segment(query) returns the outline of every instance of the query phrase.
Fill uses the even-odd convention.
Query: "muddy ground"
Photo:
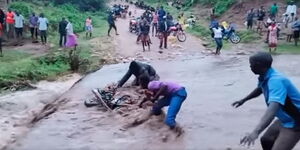
[[[186,86],[188,97],[178,115],[177,121],[184,127],[185,134],[178,138],[162,123],[162,118],[154,117],[140,126],[124,130],[123,126],[129,123],[137,117],[145,115],[149,110],[140,109],[127,116],[123,116],[113,112],[105,112],[96,107],[87,109],[83,104],[84,100],[93,97],[91,90],[95,88],[102,88],[111,83],[119,80],[125,73],[128,67],[128,63],[121,63],[113,65],[106,65],[100,70],[87,76],[53,103],[50,107],[57,109],[52,115],[44,117],[31,128],[23,137],[17,138],[14,144],[9,145],[6,149],[11,150],[88,150],[111,149],[159,149],[163,150],[172,149],[228,150],[229,149],[238,150],[249,149],[239,145],[239,141],[247,132],[251,132],[266,108],[262,97],[252,101],[237,109],[231,108],[231,103],[245,96],[256,86],[257,78],[249,69],[248,59],[251,54],[259,49],[254,45],[250,46],[238,45],[229,51],[222,51],[222,56],[215,56],[202,45],[202,41],[189,35],[186,43],[178,43],[175,39],[168,49],[164,49],[162,54],[158,52],[158,42],[157,38],[152,38],[153,44],[150,52],[142,52],[142,46],[135,43],[136,36],[128,32],[128,17],[126,20],[120,19],[116,23],[121,35],[110,38],[116,42],[116,58],[121,62],[128,62],[134,59],[148,62],[154,66],[163,81],[174,81]],[[289,76],[296,85],[300,85],[300,72],[294,69],[300,64],[298,55],[274,55],[275,67]],[[251,149],[260,149],[259,140]],[[294,149],[300,149],[300,144]]]

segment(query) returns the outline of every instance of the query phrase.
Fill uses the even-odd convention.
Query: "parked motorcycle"
[[[182,27],[183,26],[178,23],[177,22],[174,26],[170,27],[169,31],[171,35],[176,36],[179,42],[185,42],[186,40],[186,35]]]

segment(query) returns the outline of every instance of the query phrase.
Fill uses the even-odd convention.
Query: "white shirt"
[[[287,7],[286,14],[291,15],[289,14],[294,13],[295,16],[297,16],[297,6],[295,5],[288,5]]]
[[[214,34],[214,38],[222,38],[222,28],[219,27],[218,29],[214,28],[213,29]]]
[[[15,19],[15,27],[18,28],[23,28],[24,21],[24,17],[21,15],[17,16],[16,14]]]
[[[38,21],[39,26],[39,30],[43,30],[41,31],[47,30],[48,26],[47,27],[48,23],[49,23],[47,18],[39,18]]]
[[[70,35],[74,34],[73,29],[73,25],[69,22],[66,27],[67,33],[69,35]]]

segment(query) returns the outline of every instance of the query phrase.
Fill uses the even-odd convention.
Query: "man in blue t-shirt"
[[[160,21],[162,21],[164,16],[166,16],[166,12],[163,7],[162,5],[161,7],[158,11],[159,22]]]
[[[250,57],[250,66],[253,73],[259,75],[258,82],[258,87],[251,93],[243,99],[232,104],[234,107],[238,107],[247,101],[256,97],[262,94],[264,95],[266,104],[267,104],[268,108],[259,123],[253,131],[252,133],[244,137],[239,143],[244,144],[250,145],[255,143],[254,142],[258,137],[261,132],[269,126],[270,126],[261,138],[261,145],[264,150],[291,150],[296,145],[300,138],[300,93],[290,80],[286,77],[271,67],[273,62],[272,56],[268,53],[260,52]],[[269,124],[274,120],[275,116],[279,119],[274,121],[272,125]]]

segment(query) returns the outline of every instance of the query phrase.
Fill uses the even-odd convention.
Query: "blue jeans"
[[[222,40],[224,39],[220,38],[215,38],[215,40],[217,47],[218,51],[219,49],[220,51],[223,46],[223,41]]]
[[[165,97],[157,101],[159,102],[155,103],[152,109],[152,113],[155,115],[160,115],[162,111],[161,109],[166,106],[169,106],[166,117],[165,122],[170,128],[174,128],[176,126],[176,122],[175,120],[176,116],[180,109],[182,104],[186,98],[187,96],[187,94],[185,88],[181,88],[181,89],[177,91],[171,95],[167,97]]]

